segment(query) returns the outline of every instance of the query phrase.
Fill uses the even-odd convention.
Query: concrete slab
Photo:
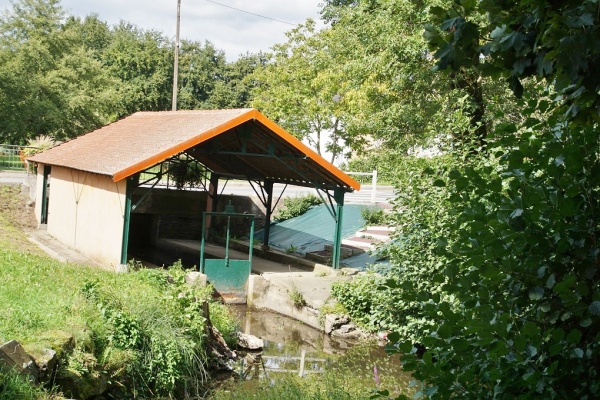
[[[85,265],[97,267],[108,270],[115,270],[99,264],[75,250],[59,241],[42,229],[38,229],[27,232],[28,239],[39,247],[51,257],[61,262]]]
[[[260,274],[272,272],[303,272],[306,270],[288,263],[282,263],[261,258],[257,256],[253,256],[252,263],[252,272],[256,274]],[[196,240],[162,239],[171,245],[184,247],[196,251],[200,252],[200,242]],[[205,244],[205,252],[216,258],[225,258],[225,248],[223,247],[211,244]],[[229,248],[229,255],[230,259],[247,260],[248,254],[244,252]]]
[[[248,292],[248,305],[260,309],[267,309],[293,318],[317,329],[323,330],[323,319],[320,311],[324,305],[335,302],[331,297],[331,288],[334,282],[351,279],[350,277],[341,275],[321,276],[312,272],[296,272],[292,273],[267,273],[259,276],[255,275],[250,276]],[[297,304],[298,300],[302,300],[304,305]]]

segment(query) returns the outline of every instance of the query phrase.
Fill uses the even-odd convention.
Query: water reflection
[[[235,306],[233,309],[240,319],[242,331],[263,339],[265,346],[260,354],[247,353],[235,367],[236,375],[246,381],[241,387],[248,387],[265,381],[271,385],[290,376],[301,376],[307,379],[334,379],[345,389],[366,394],[378,388],[387,389],[393,394],[411,394],[410,386],[411,376],[402,370],[398,356],[388,356],[380,345],[375,342],[366,343],[350,342],[331,338],[323,333],[297,321],[277,314],[263,311],[249,310],[242,306]]]

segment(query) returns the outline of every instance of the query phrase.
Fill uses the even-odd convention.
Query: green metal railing
[[[0,144],[0,170],[10,170],[27,171],[28,166],[24,159],[25,155],[24,150],[29,148],[34,149],[36,147],[22,146],[16,145]],[[30,170],[31,173],[31,167]]]

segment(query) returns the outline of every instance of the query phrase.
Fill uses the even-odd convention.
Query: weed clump
[[[310,208],[323,202],[321,198],[311,194],[306,196],[293,197],[283,198],[283,206],[274,217],[277,220],[282,221],[296,217],[301,215],[307,212]]]

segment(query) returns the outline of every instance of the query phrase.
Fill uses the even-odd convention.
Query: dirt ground
[[[37,223],[34,214],[34,206],[25,194],[21,194],[20,185],[0,185],[0,245],[9,247],[11,250],[27,252],[41,253],[41,250],[34,244],[28,240],[25,232],[36,229]]]

